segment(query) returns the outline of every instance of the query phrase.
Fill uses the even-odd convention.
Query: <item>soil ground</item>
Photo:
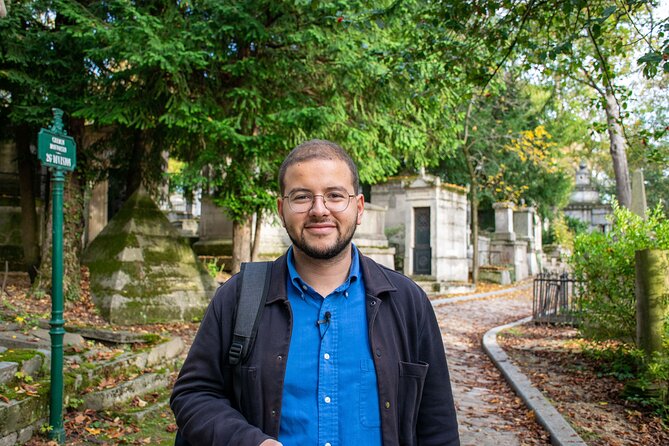
[[[490,328],[523,318],[531,313],[531,286],[487,298],[436,305],[435,311],[441,326],[449,362],[463,446],[485,446],[550,445],[549,436],[535,420],[533,414],[512,391],[481,349],[481,337]],[[577,332],[573,328],[525,325],[515,328],[499,338],[500,344],[520,367],[547,396],[576,429],[588,445],[669,445],[669,431],[659,418],[623,399],[621,395],[622,384],[611,378],[599,376],[593,363],[579,353]],[[79,411],[69,408],[64,416],[68,445],[154,444],[171,445],[176,427],[170,409],[163,405],[158,407],[154,414],[139,422],[108,412]],[[0,322],[22,322],[27,330],[39,319],[50,319],[50,296],[30,296],[27,275],[9,274],[0,293]],[[88,296],[86,279],[83,281],[81,299],[76,302],[66,302],[65,315],[66,324],[86,325],[109,328],[105,321],[98,316]],[[181,336],[188,346],[197,329],[197,323],[177,323],[127,327],[122,329],[143,333],[168,333]],[[151,406],[160,394],[130,401],[129,407]],[[33,437],[27,446],[54,445],[41,434]],[[496,285],[479,284],[476,294],[504,288]]]

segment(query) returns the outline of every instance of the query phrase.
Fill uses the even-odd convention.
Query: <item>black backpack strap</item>
[[[233,387],[237,404],[241,402],[241,366],[246,360],[252,349],[262,312],[266,301],[269,285],[272,262],[251,262],[241,264],[239,292],[235,314],[235,323],[232,342],[228,355],[229,362],[233,367]],[[191,446],[182,436],[178,430],[175,440],[175,446]]]
[[[233,386],[237,403],[241,402],[241,366],[246,360],[253,347],[259,323],[268,292],[271,268],[273,262],[251,262],[242,264],[240,274],[240,290],[236,309],[235,324],[231,346],[228,355],[228,360],[234,369]]]

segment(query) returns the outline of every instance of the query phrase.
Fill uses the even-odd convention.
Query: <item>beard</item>
[[[311,258],[322,260],[328,260],[334,258],[346,249],[351,242],[356,230],[356,225],[354,224],[344,233],[338,232],[337,238],[333,244],[320,248],[309,244],[303,234],[303,229],[298,236],[291,231],[287,230],[288,235],[294,246]]]

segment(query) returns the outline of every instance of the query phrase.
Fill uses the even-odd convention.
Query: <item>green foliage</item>
[[[208,273],[212,278],[216,279],[218,275],[222,270],[224,266],[222,262],[220,266],[219,266],[217,257],[207,258],[204,265]]]
[[[478,196],[483,209],[497,201],[508,201],[536,206],[540,217],[552,219],[554,211],[566,204],[571,186],[570,176],[561,160],[561,148],[541,123],[550,121],[549,116],[544,113],[544,107],[536,104],[537,89],[518,79],[513,71],[504,72],[503,81],[495,82],[494,87],[481,96],[476,96],[472,101],[467,140],[459,144],[467,150],[460,150],[441,162],[438,172],[445,181],[461,185],[472,184],[475,180],[480,186]]]
[[[561,213],[552,220],[548,232],[545,242],[545,244],[556,244],[564,248],[569,251],[573,250],[574,246],[574,239],[575,233],[571,228],[569,224],[569,217],[563,216],[565,215]]]
[[[572,233],[576,235],[585,233],[590,229],[589,224],[579,219],[569,216],[564,216],[565,221],[568,228]]]
[[[664,75],[669,74],[669,25],[665,17],[664,23],[657,26],[658,31],[657,35],[659,48],[655,46],[651,43],[650,47],[646,53],[637,60],[637,63],[643,67],[643,73],[646,78],[654,78],[661,69]]]
[[[575,238],[573,255],[570,260],[576,278],[586,285],[581,291],[579,304],[582,310],[583,320],[582,330],[586,336],[596,339],[613,339],[628,342],[634,342],[636,334],[635,274],[635,251],[645,249],[669,249],[669,222],[660,207],[656,207],[645,220],[628,210],[614,203],[613,226],[611,232],[605,234],[597,232],[580,234]],[[669,325],[665,325],[665,330],[669,329]]]

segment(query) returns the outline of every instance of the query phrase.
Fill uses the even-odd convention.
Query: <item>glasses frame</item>
[[[348,198],[346,206],[340,210],[333,210],[328,207],[327,202],[325,198],[325,194],[313,194],[310,207],[303,211],[296,211],[292,206],[289,193],[289,195],[284,195],[282,198],[288,202],[289,209],[294,213],[299,214],[307,213],[311,211],[314,206],[316,201],[316,197],[320,196],[322,198],[324,207],[327,208],[330,212],[337,213],[343,212],[347,210],[350,205],[351,199],[358,196],[355,194],[347,194]]]

